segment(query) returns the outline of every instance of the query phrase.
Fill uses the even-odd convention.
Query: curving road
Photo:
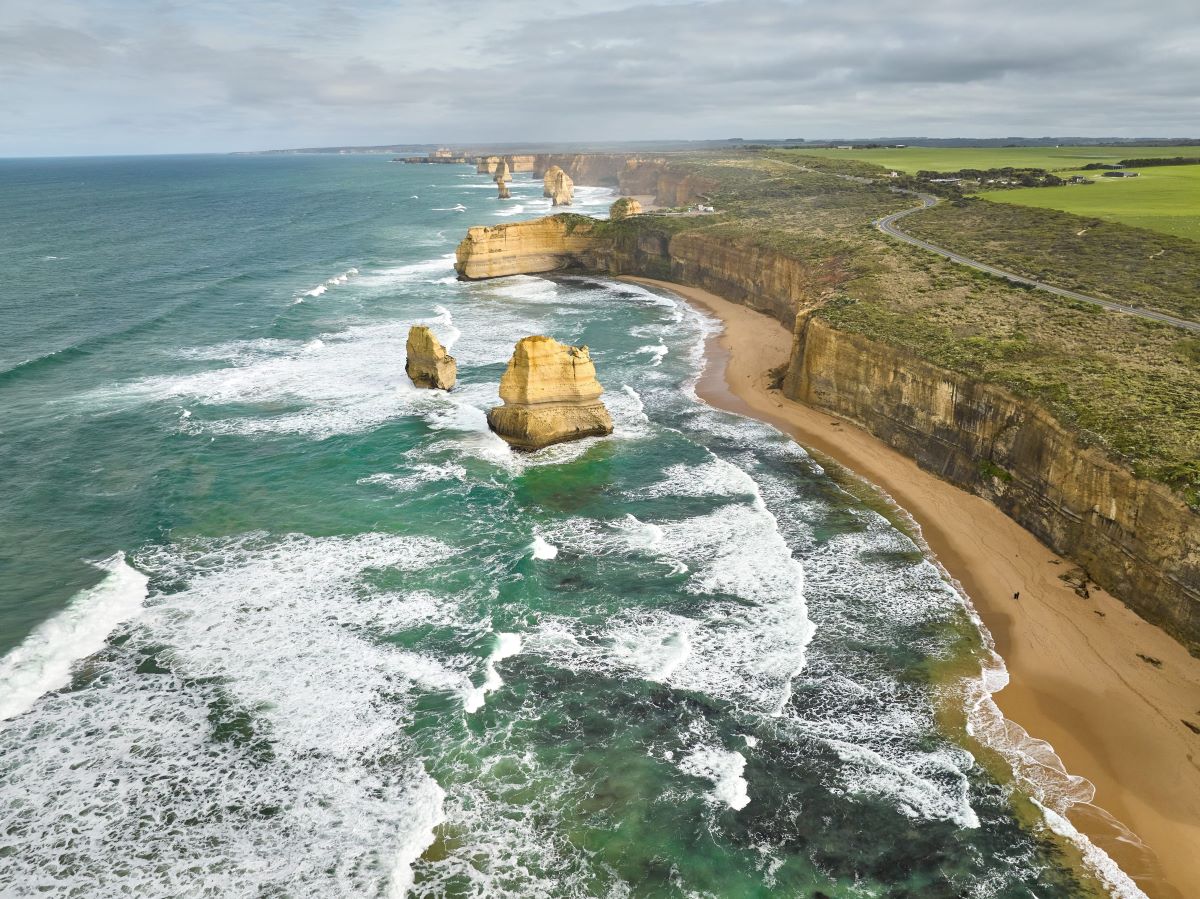
[[[961,255],[947,249],[907,234],[895,225],[897,221],[907,216],[931,207],[939,202],[936,196],[917,192],[921,205],[886,216],[873,223],[880,231],[900,240],[941,256],[959,264],[1063,297],[1092,304],[1109,310],[1167,324],[1193,332],[1200,333],[1200,323],[1087,295],[1022,277]]]

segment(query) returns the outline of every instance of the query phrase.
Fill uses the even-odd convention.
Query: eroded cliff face
[[[848,276],[834,259],[808,263],[764,248],[707,237],[701,231],[676,234],[656,231],[649,215],[621,228],[600,227],[579,216],[555,216],[542,220],[471,230],[458,249],[458,271],[466,278],[577,269],[611,274],[636,274],[697,286],[764,312],[795,329],[795,345],[782,390],[793,399],[846,416],[946,480],[985,497],[1149,621],[1161,626],[1195,652],[1200,650],[1200,516],[1166,486],[1141,477],[1055,420],[1044,408],[999,387],[942,369],[880,342],[833,328],[816,311]]]
[[[595,251],[604,245],[594,237],[594,228],[590,220],[572,216],[552,216],[537,220],[484,227],[472,227],[457,247],[455,267],[460,279],[477,280],[517,274],[545,273],[573,267],[592,267],[596,262]]]
[[[1148,620],[1162,627],[1194,651],[1200,646],[1200,516],[1165,485],[1140,478],[1096,447],[1088,446],[1041,407],[1002,388],[933,366],[896,348],[833,328],[817,316],[805,315],[798,320],[791,363],[784,384],[785,396],[846,416],[946,480],[985,497],[1059,553],[1084,568],[1094,580]]]

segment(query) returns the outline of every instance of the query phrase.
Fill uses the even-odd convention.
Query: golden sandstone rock
[[[552,198],[552,206],[572,205],[574,183],[564,170],[557,166],[553,166],[545,172],[543,180],[544,188],[543,197]]]
[[[613,203],[610,208],[610,220],[615,222],[632,216],[641,214],[643,210],[641,204],[637,199],[630,197],[622,197]]]
[[[594,224],[590,219],[573,216],[553,216],[532,221],[472,227],[457,247],[455,267],[460,279],[475,280],[518,274],[530,274],[548,272],[572,266],[584,258],[595,245]]]
[[[497,168],[493,179],[498,187],[498,199],[509,199],[511,196],[507,182],[511,181],[512,177],[507,160],[501,160]]]
[[[609,413],[600,399],[603,389],[596,378],[594,366],[587,347],[567,346],[547,336],[529,336],[518,341],[500,384],[500,395],[505,404],[492,408],[487,415],[488,427],[517,449],[534,450],[556,443],[612,433],[613,426]]]
[[[456,382],[456,360],[448,354],[427,326],[412,326],[408,336],[406,350],[406,373],[417,387],[433,389],[451,390]]]

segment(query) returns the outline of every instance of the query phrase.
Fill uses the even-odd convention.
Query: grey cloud
[[[777,0],[579,3],[556,11],[522,0],[496,6],[452,0],[418,6],[362,1],[343,7],[327,2],[181,4],[151,0],[68,0],[53,7],[33,0],[8,0],[0,18],[0,69],[7,87],[0,99],[0,153],[172,150],[416,141],[821,135],[1054,133],[1177,134],[1199,131],[1200,22],[1190,3],[1162,0],[1151,9],[1116,0],[992,3],[933,0],[922,4],[845,0],[836,4]]]

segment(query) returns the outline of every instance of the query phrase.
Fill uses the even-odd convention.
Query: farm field
[[[1181,156],[1200,156],[1200,146],[1162,146],[1140,147],[1132,145],[1113,146],[1088,146],[987,148],[928,148],[924,147],[841,150],[830,149],[788,150],[788,154],[859,160],[895,170],[914,174],[919,170],[954,171],[965,168],[989,169],[1008,166],[1060,170],[1076,170],[1092,162],[1113,163],[1126,158],[1157,158]]]
[[[1082,216],[1106,219],[1167,234],[1200,241],[1200,165],[1192,166],[1168,166],[1138,170],[1139,177],[1132,179],[1102,178],[1094,171],[1077,173],[1094,178],[1094,184],[990,191],[976,195],[994,202],[1058,210]]]

